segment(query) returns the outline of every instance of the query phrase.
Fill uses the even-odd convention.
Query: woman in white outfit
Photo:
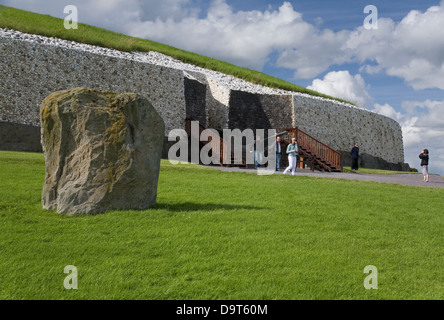
[[[288,145],[286,152],[288,156],[289,166],[285,169],[286,170],[282,173],[285,174],[289,171],[292,171],[292,175],[295,175],[296,169],[297,158],[298,150],[298,146],[297,142],[295,138],[292,138],[291,144]]]

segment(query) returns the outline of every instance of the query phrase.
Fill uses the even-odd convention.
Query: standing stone
[[[81,88],[54,92],[44,99],[40,108],[41,132],[41,141],[45,157],[46,173],[42,196],[42,208],[68,214],[85,213],[91,214],[114,210],[143,210],[154,206],[156,202],[157,188],[165,126],[163,121],[149,101],[136,94],[130,93],[120,94],[108,91],[93,90]]]

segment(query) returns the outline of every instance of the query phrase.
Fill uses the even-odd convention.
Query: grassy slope
[[[184,62],[238,77],[251,82],[274,88],[278,88],[291,91],[307,93],[311,95],[325,97],[344,102],[351,103],[346,101],[325,95],[259,72],[243,68],[221,61],[179,49],[149,40],[132,37],[84,24],[79,24],[79,29],[75,30],[66,30],[63,26],[63,19],[55,18],[47,15],[43,15],[17,9],[0,5],[0,27],[13,29],[27,33],[36,34],[110,48],[128,52],[135,51],[155,51],[168,55]]]
[[[443,216],[444,194],[442,189],[423,188],[365,182],[276,175],[268,176],[240,173],[228,173],[192,165],[175,166],[162,161],[156,210],[112,212],[103,215],[68,217],[41,209],[40,197],[45,168],[42,154],[0,152],[0,299],[440,299],[444,298],[444,276],[441,271],[443,252]],[[62,272],[67,265],[75,265],[79,271],[79,290],[65,290],[62,283],[67,275]],[[363,284],[366,275],[363,271],[366,265],[375,265],[379,271],[378,290],[365,290]]]

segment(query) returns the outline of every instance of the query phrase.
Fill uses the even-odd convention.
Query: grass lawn
[[[43,154],[0,152],[0,299],[283,299],[444,299],[443,250],[444,190],[365,182],[280,175],[266,176],[244,173],[232,173],[191,165],[172,165],[163,160],[159,180],[157,208],[152,210],[115,212],[92,216],[85,215],[69,217],[42,209],[40,198],[45,171]],[[364,289],[364,267],[375,265],[378,271],[378,290]],[[66,290],[63,285],[66,276],[64,269],[69,264],[78,268],[78,290]]]

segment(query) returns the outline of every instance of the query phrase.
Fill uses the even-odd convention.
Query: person
[[[280,141],[280,137],[278,136],[276,139],[276,171],[280,171],[280,163],[282,152],[282,146]]]
[[[424,179],[424,182],[429,182],[428,166],[429,162],[429,153],[428,149],[425,149],[420,153],[419,158],[421,159],[421,163],[422,171]]]
[[[256,136],[256,140],[253,144],[250,153],[254,152],[254,162],[256,170],[259,167],[263,160],[263,154],[261,150],[258,150],[258,145],[260,142],[260,136]]]
[[[355,142],[354,146],[351,151],[351,155],[352,161],[351,170],[358,170],[359,168],[359,161],[358,163],[359,157],[359,149],[358,144],[359,143]]]
[[[299,150],[297,142],[295,138],[292,138],[291,142],[292,143],[288,145],[286,152],[288,155],[289,166],[287,167],[283,173],[284,174],[285,174],[289,171],[291,171],[294,176],[296,171],[297,155],[299,151]]]

